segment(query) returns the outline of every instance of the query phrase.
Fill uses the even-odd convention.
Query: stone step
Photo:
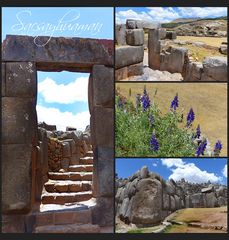
[[[35,228],[35,233],[100,233],[100,228],[98,225],[88,224],[69,224],[67,225],[52,225],[40,226]]]
[[[86,157],[93,157],[94,155],[93,156],[93,151],[88,151],[85,156]]]
[[[37,228],[39,226],[50,225],[56,225],[73,224],[78,223],[82,224],[86,224],[91,223],[92,219],[92,216],[91,209],[86,209],[82,210],[74,210],[50,211],[36,214],[36,220],[35,224]]]
[[[70,165],[69,167],[69,171],[72,172],[93,172],[93,165],[91,164],[86,165],[86,164],[84,165]]]
[[[93,164],[93,157],[82,157],[84,158],[80,158],[80,164],[86,165],[85,164],[87,165],[90,164]]]
[[[89,191],[91,190],[92,182],[90,181],[78,181],[60,180],[50,180],[44,184],[44,186],[47,192],[76,192],[85,191]]]
[[[62,204],[78,202],[86,201],[92,198],[92,192],[90,191],[82,191],[84,192],[70,193],[51,193],[45,192],[47,193],[42,194],[41,199],[42,204]]]
[[[66,172],[62,173],[56,172],[49,172],[48,175],[49,175],[49,179],[54,180],[63,180],[80,181],[92,181],[92,172]]]

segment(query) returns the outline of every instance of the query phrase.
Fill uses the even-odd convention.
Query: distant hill
[[[171,30],[176,31],[177,35],[180,36],[197,36],[202,37],[200,36],[215,37],[226,37],[227,35],[227,17],[225,16],[226,17],[210,18],[199,19],[195,19],[189,18],[191,19],[186,19],[180,18],[182,19],[176,19],[169,23],[165,23],[161,24],[162,27],[168,29],[166,30]]]
[[[170,22],[171,23],[180,23],[191,22],[196,21],[201,19],[199,18],[179,18],[177,19],[176,19]]]
[[[164,28],[174,28],[184,24],[190,23],[197,22],[205,20],[212,20],[210,21],[219,20],[227,20],[227,16],[222,16],[224,17],[210,18],[179,18],[172,21],[168,23],[163,23],[160,25]]]

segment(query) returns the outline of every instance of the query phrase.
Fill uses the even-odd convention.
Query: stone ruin
[[[31,36],[7,35],[2,45],[2,96],[2,206],[2,232],[6,233],[33,232],[40,224],[47,227],[46,231],[73,232],[99,232],[101,227],[109,226],[113,228],[113,218],[114,214],[113,203],[114,191],[113,187],[114,175],[113,167],[114,157],[114,111],[113,107],[114,101],[113,40],[54,37],[39,36],[37,40],[40,45],[47,43],[42,47],[35,43],[35,38]],[[48,131],[54,131],[52,127],[47,131],[42,128],[38,129],[36,108],[37,92],[37,71],[61,71],[86,72],[90,73],[88,88],[88,97],[90,117],[90,126],[92,151],[88,151],[90,156],[93,160],[93,174],[79,174],[73,173],[69,177],[79,178],[92,177],[92,190],[91,197],[96,199],[95,206],[91,209],[73,211],[39,212],[41,201],[56,201],[55,194],[48,194],[42,198],[42,187],[47,178],[47,173],[49,166],[47,162],[48,142]],[[73,135],[69,141],[61,140],[65,147],[66,155],[75,154],[71,139],[77,140]],[[67,179],[69,175],[64,172],[56,174],[55,171],[51,176],[61,175]],[[68,161],[78,161],[78,156],[68,157]],[[58,164],[51,163],[50,167],[60,168]],[[49,147],[53,146],[53,141],[51,140]],[[63,168],[67,161],[61,163]],[[79,147],[76,142],[75,148]],[[73,148],[69,149],[70,144]]]
[[[176,32],[172,31],[166,31],[166,29],[162,28],[158,24],[148,23],[147,28],[143,25],[142,21],[136,20],[130,20],[126,19],[126,24],[116,25],[116,29],[115,33],[116,43],[115,74],[115,80],[118,81],[132,76],[143,75],[143,70],[144,48],[148,48],[148,67],[154,70],[167,71],[171,73],[180,73],[182,76],[184,81],[227,81],[227,57],[216,56],[212,57],[206,57],[203,62],[196,62],[188,53],[188,49],[184,47],[174,46],[175,43],[179,45],[190,44],[195,44],[200,47],[211,48],[216,48],[202,43],[195,43],[176,41]],[[218,50],[223,54],[227,54],[227,44],[222,44]],[[148,45],[144,43],[144,33],[147,30],[148,36]]]
[[[87,126],[84,132],[78,131],[74,128],[66,127],[66,131],[57,131],[55,125],[49,125],[43,122],[38,124],[38,135],[39,157],[42,163],[39,172],[42,173],[42,180],[39,187],[40,189],[38,196],[38,198],[42,190],[43,186],[48,179],[48,171],[53,172],[66,171],[72,165],[80,164],[80,159],[86,156],[87,152],[92,150],[92,144],[91,139],[90,126]]]
[[[223,185],[207,183],[195,184],[187,182],[183,179],[176,182],[171,179],[166,181],[159,175],[153,172],[149,172],[148,168],[145,166],[130,177],[126,179],[116,179],[116,194],[115,198],[116,216],[127,224],[133,223],[138,225],[149,226],[160,224],[169,215],[176,210],[186,208],[210,208],[223,206],[227,205],[227,187]]]

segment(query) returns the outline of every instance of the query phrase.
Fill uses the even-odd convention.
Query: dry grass
[[[158,83],[116,83],[116,89],[118,86],[124,96],[128,97],[130,87],[132,92],[130,99],[135,103],[135,97],[137,93],[142,93],[145,84],[151,98],[157,88],[157,94],[155,98],[155,102],[159,105],[159,107],[163,113],[167,112],[169,109],[171,101],[174,97],[177,92],[178,94],[180,103],[179,110],[184,109],[185,116],[191,107],[192,107],[196,115],[196,118],[193,125],[196,129],[198,123],[200,124],[202,133],[204,133],[208,138],[213,149],[215,142],[219,139],[222,141],[223,147],[221,154],[221,156],[227,156],[227,83]]]
[[[225,232],[220,230],[206,229],[200,228],[190,227],[186,225],[173,225],[172,227],[167,229],[165,232],[166,233],[225,233]]]
[[[227,38],[225,37],[219,38],[221,37],[203,37],[187,36],[177,36],[177,40],[186,41],[198,42],[202,42],[208,45],[216,47],[220,47],[221,43],[223,42],[227,42]]]
[[[223,224],[224,223],[226,219],[225,220],[227,209],[226,205],[225,207],[215,208],[189,208],[179,211],[177,215],[175,215],[174,219],[175,221],[188,223],[193,222],[212,223],[216,224],[217,223]]]
[[[218,233],[226,233],[222,230],[216,230],[207,228],[205,229],[203,228],[191,227],[186,224],[193,222],[198,222],[202,224],[225,226],[226,228],[227,224],[227,207],[225,206],[226,207],[214,208],[191,208],[179,210],[174,216],[173,219],[174,221],[186,223],[182,225],[173,225],[166,230],[165,233]]]
[[[224,57],[227,55],[221,54],[218,50],[212,49],[207,49],[202,47],[192,46],[194,45],[190,45],[186,44],[188,45],[183,45],[181,46],[188,49],[188,51],[189,55],[193,57],[195,61],[201,62],[205,59],[204,58],[211,56],[220,56]],[[176,45],[176,46],[178,45],[174,44],[172,45]]]

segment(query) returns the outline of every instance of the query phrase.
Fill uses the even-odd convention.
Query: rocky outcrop
[[[227,81],[227,57],[216,56],[212,57],[206,57],[202,63],[194,61],[191,56],[188,55],[188,48],[171,46],[173,42],[166,40],[167,33],[165,29],[155,29],[149,31],[148,46],[149,52],[148,57],[149,67],[154,70],[167,71],[171,73],[178,73],[182,74],[184,81]],[[196,43],[191,43],[197,45],[200,47],[207,47],[206,45],[202,46],[202,43]],[[221,51],[226,52],[225,47],[221,47]]]
[[[210,37],[214,36],[215,37],[226,37],[227,35],[227,20],[197,20],[199,21],[194,21],[190,23],[180,25],[172,30],[176,31],[177,35],[182,36],[191,36]]]
[[[187,182],[183,179],[176,182],[171,179],[166,181],[159,175],[153,172],[149,172],[147,167],[144,167],[130,177],[126,179],[116,179],[116,195],[115,199],[116,211],[116,216],[126,223],[132,223],[145,226],[159,223],[164,220],[164,218],[176,210],[184,208],[193,208],[204,207],[209,208],[227,205],[227,187],[219,184],[204,183],[200,184],[195,184]]]

